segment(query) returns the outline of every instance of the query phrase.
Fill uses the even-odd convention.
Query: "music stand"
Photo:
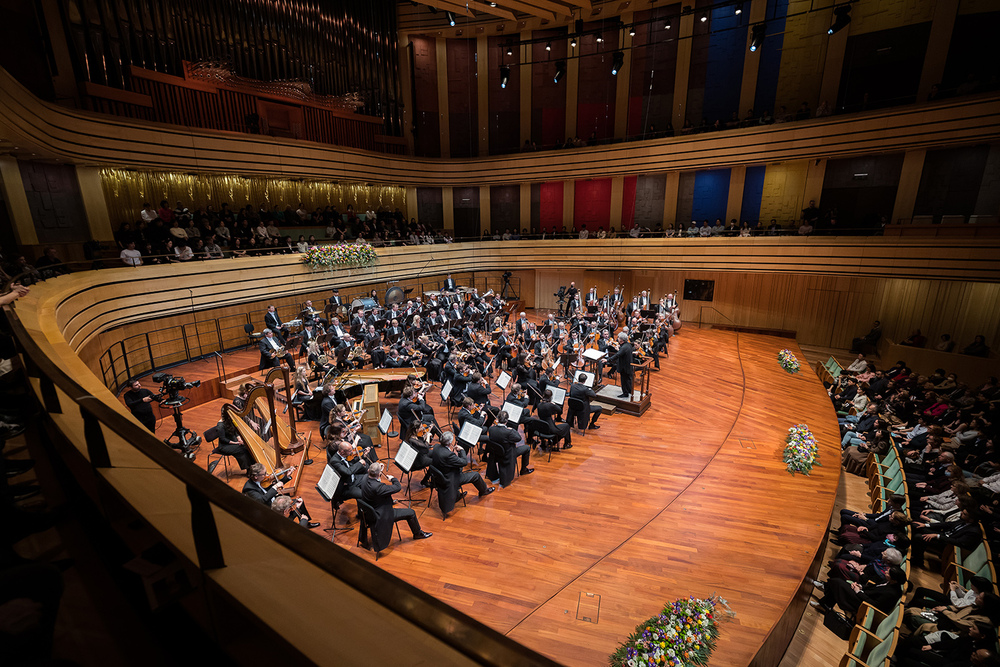
[[[520,422],[522,415],[524,409],[520,406],[516,405],[505,401],[501,409],[509,414],[507,424],[513,423],[516,427]]]
[[[395,465],[407,475],[407,483],[406,496],[408,507],[412,507],[411,486],[411,482],[412,466],[416,459],[417,451],[408,441],[402,441],[397,451],[394,461]]]
[[[478,444],[483,428],[479,426],[471,421],[466,421],[463,425],[456,437],[457,440],[469,444],[471,452]]]
[[[393,418],[392,414],[385,408],[383,408],[383,412],[377,425],[379,432],[385,437],[387,458],[391,458],[390,445],[391,447],[391,439],[398,437],[398,431],[388,431],[390,430]]]
[[[548,387],[552,392],[552,401],[553,403],[562,407],[564,403],[567,391],[558,386],[554,387]]]
[[[333,499],[340,482],[340,475],[328,464],[327,464],[316,487],[317,490],[326,501],[331,502]],[[334,512],[331,527],[323,530],[332,534],[330,537],[331,542],[335,540],[336,532],[336,512]]]
[[[496,381],[496,385],[502,389],[502,390],[506,391],[512,379],[511,375],[502,370]]]

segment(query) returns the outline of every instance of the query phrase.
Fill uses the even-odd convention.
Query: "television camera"
[[[151,376],[154,382],[160,383],[160,393],[154,397],[161,405],[172,409],[176,427],[172,434],[164,440],[165,444],[180,451],[185,458],[193,459],[195,455],[194,448],[201,444],[202,438],[183,426],[182,419],[181,406],[191,399],[180,395],[180,391],[201,386],[201,381],[186,382],[183,377],[177,377],[164,373],[158,373]]]

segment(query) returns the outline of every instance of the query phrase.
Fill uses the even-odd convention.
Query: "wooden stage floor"
[[[436,505],[416,508],[423,528],[434,533],[430,540],[413,542],[402,523],[403,539],[382,553],[377,565],[533,649],[567,665],[600,665],[635,626],[677,597],[720,594],[738,615],[725,625],[712,664],[730,666],[748,665],[787,607],[800,592],[812,558],[824,540],[840,473],[839,435],[831,402],[795,344],[785,338],[685,327],[670,343],[670,356],[651,377],[652,408],[640,418],[619,414],[601,419],[599,431],[573,432],[573,450],[531,460],[536,472],[482,500],[470,489],[468,503],[443,522]],[[809,477],[789,475],[781,459],[787,429],[794,423],[807,423],[820,442],[820,466]],[[305,470],[300,492],[316,520],[329,527],[333,514],[314,488],[323,468],[324,455],[316,451],[316,463]],[[202,432],[218,420],[221,400],[187,409],[185,425]],[[336,533],[336,545],[374,563],[374,553],[356,547],[357,527]],[[799,375],[789,375],[779,367],[776,354],[788,346],[804,364]],[[256,350],[226,356],[229,370],[256,362]],[[203,372],[198,365],[173,370],[190,381]],[[161,421],[157,434],[165,438],[174,426],[170,419]],[[431,398],[443,426],[447,410]],[[240,489],[246,478],[237,472],[229,483]],[[196,462],[204,468],[208,447],[203,445]],[[427,497],[414,478],[414,498]],[[306,422],[299,427],[317,430],[318,422]],[[214,363],[199,362],[214,376]],[[393,411],[396,400],[381,399]]]

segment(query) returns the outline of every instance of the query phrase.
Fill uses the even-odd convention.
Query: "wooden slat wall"
[[[0,72],[0,87],[7,93],[0,101],[0,124],[7,138],[34,147],[40,155],[87,163],[153,169],[260,174],[407,185],[447,186],[509,184],[663,172],[813,158],[838,157],[966,143],[986,142],[1000,140],[1000,105],[997,97],[966,98],[929,105],[881,110],[844,118],[839,117],[793,124],[741,129],[700,135],[580,149],[461,160],[426,159],[358,152],[248,135],[233,137],[183,128],[149,127],[122,119],[101,118],[41,102],[5,72]],[[431,120],[438,115],[436,111],[428,116],[426,128],[436,140]]]

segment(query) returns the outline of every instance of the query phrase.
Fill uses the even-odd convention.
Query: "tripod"
[[[189,459],[193,459],[195,455],[192,449],[201,443],[202,438],[183,426],[182,417],[181,406],[189,400],[187,397],[176,397],[178,398],[165,400],[161,405],[172,408],[174,421],[176,426],[172,434],[163,442],[172,448],[181,450],[182,454]],[[177,444],[173,442],[174,438],[177,438]]]
[[[511,298],[515,300],[520,299],[510,282],[510,278],[505,276],[503,279],[504,283],[501,293],[501,298],[505,300]],[[511,296],[508,298],[508,290]]]

